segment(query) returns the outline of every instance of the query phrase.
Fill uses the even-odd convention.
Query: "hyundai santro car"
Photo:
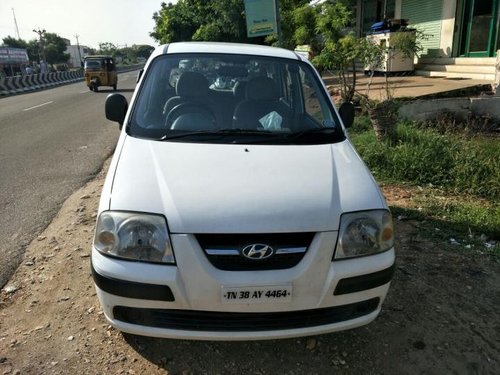
[[[121,132],[102,192],[92,248],[91,266],[98,297],[107,320],[119,330],[133,334],[170,338],[208,340],[244,340],[283,338],[318,334],[353,328],[369,323],[379,314],[393,274],[395,259],[393,226],[390,212],[378,186],[348,138],[346,128],[352,123],[353,109],[349,104],[336,109],[318,73],[307,60],[292,51],[265,46],[219,43],[186,42],[169,44],[157,48],[146,64],[130,103],[121,94],[111,94],[106,101],[106,117],[120,124]]]

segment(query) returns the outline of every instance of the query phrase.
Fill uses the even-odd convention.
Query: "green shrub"
[[[418,184],[425,184],[442,185],[449,184],[452,179],[451,172],[453,165],[453,154],[455,151],[455,145],[450,139],[433,131],[422,131],[408,124],[399,124],[396,135],[397,139],[396,146],[390,149],[389,157],[392,168],[390,172],[393,178]]]
[[[435,130],[419,128],[411,123],[402,123],[398,124],[394,145],[377,141],[372,130],[366,128],[366,120],[357,119],[357,124],[352,129],[351,139],[362,157],[377,178],[404,183],[423,185],[429,184],[440,187],[448,192],[471,194],[494,199],[500,199],[500,144],[497,139],[479,138],[465,139],[453,134],[442,134]]]
[[[371,130],[372,128],[371,122],[369,117],[367,116],[356,116],[353,123],[352,127],[350,128],[350,132],[356,133],[360,133]]]
[[[486,197],[500,198],[500,144],[498,139],[477,139],[472,141],[461,140],[461,150],[454,155],[454,167],[452,171],[454,178],[454,186],[455,192],[473,194]]]
[[[359,153],[375,175],[386,178],[390,178],[390,174],[386,173],[389,161],[387,157],[389,153],[389,147],[386,143],[382,143],[377,140],[372,130],[351,135],[351,139],[355,145]]]

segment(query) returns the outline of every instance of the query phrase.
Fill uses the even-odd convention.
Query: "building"
[[[365,36],[372,24],[383,19],[407,19],[410,26],[421,30],[427,37],[421,41],[424,48],[416,67],[416,73],[429,76],[445,76],[453,78],[472,78],[488,80],[495,80],[496,62],[497,51],[500,47],[499,26],[500,14],[499,10],[500,0],[357,0],[357,17],[358,33]]]
[[[79,45],[67,45],[65,53],[69,54],[70,56],[69,60],[68,61],[68,65],[75,68],[83,66],[82,65],[83,60],[88,54],[89,56],[89,48],[85,46]]]
[[[91,54],[91,49],[88,47],[79,44],[75,45],[71,45],[71,40],[64,38],[62,38],[66,44],[66,48],[65,53],[70,55],[68,62],[68,66],[71,68],[77,68],[83,66],[83,62],[85,57]],[[78,39],[77,42],[78,44]]]

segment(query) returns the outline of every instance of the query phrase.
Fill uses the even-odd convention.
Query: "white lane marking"
[[[86,90],[84,91],[80,91],[79,94],[88,93],[90,92],[90,90]]]
[[[51,102],[48,102],[38,105],[25,109],[22,111],[27,111],[37,108],[53,103],[53,101],[49,101]]]

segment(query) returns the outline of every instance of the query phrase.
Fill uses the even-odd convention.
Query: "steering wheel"
[[[167,129],[190,130],[210,130],[216,128],[216,119],[212,110],[205,105],[198,103],[181,103],[172,108],[167,115],[165,123]]]

